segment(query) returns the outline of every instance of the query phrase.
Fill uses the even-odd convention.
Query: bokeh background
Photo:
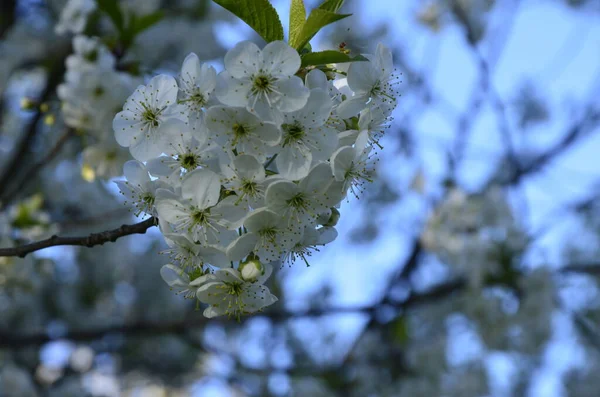
[[[166,247],[156,229],[93,248],[54,247],[23,258],[0,258],[0,396],[226,396],[595,397],[600,396],[600,255],[600,0],[348,0],[341,10],[355,15],[321,32],[313,42],[313,49],[337,48],[342,42],[354,53],[371,53],[379,41],[391,47],[400,78],[400,96],[394,119],[381,145],[378,177],[358,198],[351,197],[342,204],[338,239],[309,257],[310,268],[300,263],[280,269],[269,288],[281,299],[262,313],[241,320],[205,319],[193,303],[171,293],[158,274],[167,257],[157,253]],[[129,154],[117,148],[109,127],[101,138],[66,125],[56,92],[65,75],[65,58],[72,52],[70,34],[54,34],[65,1],[3,0],[0,18],[0,161],[1,241],[4,248],[54,235],[84,235],[139,221],[124,204],[113,183]],[[145,79],[159,72],[176,75],[185,56],[192,51],[218,68],[225,51],[242,40],[262,41],[248,26],[220,7],[205,0],[129,0],[120,2],[126,11],[143,15],[162,10],[162,19],[136,37],[119,68]],[[88,30],[109,42],[115,30],[106,17],[98,14]],[[98,169],[88,148],[103,145],[103,162],[113,167],[113,175]],[[288,1],[273,1],[285,26],[289,12]],[[308,9],[319,2],[305,0]]]

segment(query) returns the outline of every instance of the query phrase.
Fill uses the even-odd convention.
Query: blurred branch
[[[17,0],[3,0],[0,6],[0,39],[2,39],[6,33],[11,27],[14,23],[16,19],[16,14]]]
[[[30,168],[22,177],[12,190],[9,190],[3,195],[5,198],[2,203],[5,206],[13,200],[18,193],[22,192],[27,185],[32,182],[35,176],[59,154],[62,148],[69,139],[75,134],[75,130],[69,127],[58,140],[44,158]]]
[[[14,179],[20,169],[19,164],[23,160],[35,138],[38,128],[38,123],[42,116],[42,112],[38,110],[31,120],[22,139],[16,147],[11,158],[7,162],[4,167],[2,175],[0,178],[0,200],[5,198],[6,188],[10,181]],[[65,58],[69,51],[67,51],[55,60],[48,74],[46,86],[40,95],[39,102],[42,103],[50,99],[63,77],[65,70]]]
[[[327,315],[332,315],[348,313],[374,313],[383,304],[391,305],[399,309],[404,309],[421,304],[429,303],[450,295],[462,289],[466,284],[460,280],[438,286],[427,292],[413,295],[408,299],[399,303],[389,302],[385,300],[370,305],[347,307],[316,308],[301,312],[293,312],[273,311],[253,316],[243,317],[240,321],[244,321],[257,317],[269,318],[273,321],[285,321],[290,319],[320,317]],[[105,335],[117,333],[127,336],[143,336],[169,333],[184,334],[188,331],[208,323],[235,323],[231,320],[223,319],[208,319],[199,315],[180,321],[168,323],[140,322],[127,325],[113,325],[105,327],[86,330],[72,330],[59,338],[75,341],[89,341],[101,338]],[[0,330],[0,347],[9,348],[17,348],[47,343],[53,340],[47,333],[28,334],[16,333],[6,330]]]
[[[515,185],[519,184],[523,177],[536,172],[540,170],[553,160],[572,146],[577,140],[588,132],[593,130],[600,122],[600,112],[589,108],[582,119],[578,122],[571,126],[567,132],[560,141],[547,151],[527,163],[522,165],[519,169],[514,170],[508,181],[508,184]]]
[[[420,305],[434,303],[442,299],[448,298],[454,294],[463,291],[467,285],[465,279],[456,279],[437,286],[425,292],[411,294],[406,300],[399,302],[391,301],[385,298],[373,304],[358,306],[319,308],[315,308],[301,312],[272,311],[242,318],[242,322],[258,317],[266,318],[278,322],[302,318],[309,318],[343,314],[373,314],[383,306],[387,306],[400,310],[411,309]],[[126,325],[113,325],[105,327],[85,330],[73,330],[61,335],[59,339],[84,342],[98,339],[108,334],[122,334],[127,337],[148,336],[171,333],[176,334],[185,334],[191,330],[197,330],[197,327],[210,323],[235,324],[234,322],[225,318],[215,319],[208,319],[199,315],[182,320],[168,323],[147,322],[143,321]],[[9,348],[13,349],[43,344],[56,339],[51,337],[46,333],[24,334],[6,330],[0,330],[0,348]],[[557,270],[558,273],[569,273],[573,272],[600,275],[600,263],[596,264],[568,266]]]
[[[23,257],[30,253],[53,246],[66,246],[64,245],[92,247],[97,245],[101,245],[107,242],[114,242],[121,237],[133,234],[143,234],[151,227],[156,226],[157,218],[151,217],[143,221],[132,225],[123,225],[116,229],[111,230],[78,237],[62,237],[55,235],[47,239],[28,244],[10,248],[6,248],[0,249],[0,257],[14,256]]]

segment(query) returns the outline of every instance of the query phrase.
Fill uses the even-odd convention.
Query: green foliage
[[[332,50],[328,50],[326,51],[308,53],[301,56],[302,62],[302,67],[310,66],[315,65],[321,65],[335,63],[340,63],[360,61],[368,61],[368,59],[360,55],[353,57],[338,51]]]
[[[292,0],[291,3],[290,13],[289,28],[289,42],[290,46],[294,47],[300,36],[303,27],[306,21],[306,11],[303,0]]]
[[[326,0],[317,8],[325,10],[332,12],[336,12],[340,9],[343,4],[345,0]]]
[[[283,27],[276,11],[268,0],[213,0],[214,2],[228,10],[240,18],[256,31],[265,41],[270,42],[278,40],[283,40],[284,36],[283,31]]]
[[[299,50],[303,48],[323,27],[352,15],[353,14],[339,14],[323,9],[318,8],[312,10],[301,31],[293,47]]]
[[[109,17],[114,25],[118,33],[120,42],[124,50],[131,45],[135,39],[137,35],[159,22],[164,16],[163,12],[159,11],[139,17],[134,14],[130,14],[128,19],[120,8],[117,0],[98,0],[98,8]]]
[[[107,14],[115,26],[117,30],[121,33],[125,30],[125,19],[121,9],[120,9],[118,0],[98,0],[97,2],[99,10]]]

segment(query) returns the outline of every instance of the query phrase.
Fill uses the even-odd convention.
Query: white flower
[[[61,35],[67,32],[80,33],[84,30],[89,14],[96,10],[97,6],[96,2],[93,0],[68,0],[67,4],[64,7],[61,12],[59,21],[55,27],[55,32],[60,35]]]
[[[266,175],[264,167],[254,156],[247,155],[232,156],[232,159],[228,164],[222,167],[222,174],[224,177],[223,183],[225,187],[233,191],[237,194],[236,204],[243,202],[246,207],[257,208],[263,205],[266,187],[265,183]]]
[[[365,131],[368,133],[369,141],[381,147],[378,142],[384,134],[385,130],[390,128],[390,122],[392,119],[390,116],[393,107],[388,104],[381,104],[376,106],[370,106],[361,111],[360,114],[358,126],[361,132]]]
[[[261,161],[265,161],[267,157],[274,152],[273,147],[279,144],[281,139],[281,132],[277,126],[269,122],[263,122],[255,115],[242,108],[236,107],[214,106],[209,108],[206,114],[206,126],[215,136],[214,138],[218,144],[222,146],[223,150],[236,150],[238,154],[248,154],[253,155]]]
[[[207,107],[217,83],[217,74],[215,68],[207,64],[200,64],[198,56],[194,53],[190,53],[185,59],[182,66],[179,78],[179,103],[185,104],[191,112],[201,113],[202,108]]]
[[[223,103],[230,106],[242,106],[255,113],[265,120],[278,120],[282,112],[288,112],[297,110],[303,107],[306,103],[309,93],[300,78],[294,75],[302,65],[299,53],[283,41],[275,41],[266,45],[262,51],[253,43],[245,41],[238,44],[225,55],[224,63],[226,71],[220,75],[220,84],[217,90],[217,98]]]
[[[188,236],[184,234],[166,233],[164,235],[166,241],[170,248],[161,252],[168,255],[183,269],[195,269],[200,268],[206,264],[218,267],[225,267],[230,265],[229,258],[216,246],[198,244],[190,240]]]
[[[320,163],[311,169],[308,175],[298,183],[286,180],[282,180],[276,181],[269,185],[266,192],[265,198],[268,208],[288,220],[289,224],[293,224],[298,228],[302,227],[305,223],[312,222],[317,218],[319,214],[325,212],[329,207],[334,205],[336,199],[328,195],[328,190],[333,180],[333,176],[329,164],[325,163]]]
[[[84,167],[89,167],[89,169],[93,170],[93,176],[104,179],[108,179],[122,175],[124,163],[130,158],[129,152],[115,143],[112,137],[110,141],[98,143],[87,147],[83,150],[83,161]]]
[[[276,261],[300,239],[301,235],[298,231],[290,229],[285,219],[276,213],[266,208],[262,208],[252,212],[244,221],[244,226],[248,231],[231,243],[227,250],[227,256],[233,261],[243,260],[251,251],[262,261],[266,263]]]
[[[310,97],[304,108],[294,112],[285,114],[283,123],[281,127],[283,131],[282,140],[282,148],[276,159],[277,168],[281,176],[291,180],[297,180],[306,176],[314,163],[321,161],[326,161],[336,148],[338,139],[336,130],[325,125],[331,112],[332,104],[330,97],[324,90],[318,88],[310,91]]]
[[[176,104],[178,87],[175,80],[172,76],[160,75],[151,79],[147,86],[139,86],[127,100],[122,111],[116,115],[113,121],[113,127],[117,141],[121,146],[129,147],[131,153],[136,160],[145,161],[157,157],[166,149],[170,136],[186,130],[185,123],[187,119],[183,112],[186,107]]]
[[[227,245],[235,236],[234,230],[238,227],[246,213],[242,207],[235,205],[235,197],[227,197],[219,202],[221,187],[219,176],[215,173],[206,169],[200,169],[188,173],[184,178],[181,185],[181,198],[161,188],[157,193],[157,199],[156,206],[159,217],[172,224],[176,232],[189,232],[194,241],[206,244],[218,244]]]
[[[78,35],[73,38],[73,54],[69,55],[66,60],[67,71],[64,79],[69,82],[77,83],[80,79],[78,75],[81,73],[92,70],[99,71],[114,70],[116,60],[114,56],[106,46],[96,37],[89,37],[82,35]]]
[[[182,269],[172,264],[167,264],[162,267],[160,271],[161,276],[163,279],[169,286],[171,290],[175,290],[177,294],[183,294],[186,299],[193,299],[197,290],[197,286],[208,279],[209,275],[204,275],[201,268],[193,269],[190,274],[187,273]]]
[[[171,136],[165,147],[165,152],[169,156],[161,156],[147,161],[147,167],[151,174],[169,179],[173,177],[177,178],[200,167],[208,167],[212,169],[218,170],[219,166],[219,154],[216,145],[214,145],[206,137],[205,133],[191,135],[186,133],[181,133]],[[197,119],[191,123],[201,123],[201,120]]]
[[[372,148],[367,142],[368,138],[367,133],[365,132],[360,134],[354,147],[346,146],[339,149],[331,156],[330,162],[333,174],[336,180],[344,183],[342,188],[345,193],[349,187],[357,198],[359,193],[363,191],[363,186],[365,182],[371,182],[375,171],[374,166],[371,161],[370,153]]]
[[[207,282],[199,287],[197,291],[197,297],[201,302],[211,305],[203,311],[204,316],[211,318],[217,316],[225,315],[239,319],[242,314],[253,313],[261,309],[274,303],[278,300],[263,284],[271,275],[272,269],[270,265],[264,264],[264,273],[252,282],[246,281],[242,278],[242,274],[237,270],[229,268],[217,270],[208,280]]]
[[[312,226],[307,226],[303,229],[302,236],[296,244],[287,252],[283,256],[282,263],[287,263],[290,267],[296,260],[301,259],[309,266],[307,257],[311,256],[314,251],[319,251],[318,246],[323,246],[335,240],[338,234],[336,229],[333,227],[323,227],[316,229]]]
[[[136,216],[143,212],[149,215],[155,215],[155,208],[156,190],[160,188],[164,189],[169,187],[167,184],[159,180],[151,180],[147,170],[143,163],[133,160],[124,163],[123,172],[128,181],[115,181],[124,196],[126,196],[137,209]]]
[[[104,131],[110,128],[110,121],[115,112],[121,105],[131,88],[122,75],[111,70],[93,69],[80,72],[78,82],[67,82],[58,86],[57,93],[62,102],[62,111],[67,125],[87,130]]]
[[[340,104],[337,109],[337,113],[340,117],[345,119],[355,116],[366,107],[368,102],[370,106],[376,106],[380,104],[386,104],[391,106],[395,106],[398,93],[394,87],[397,78],[393,71],[393,65],[391,52],[383,44],[378,44],[375,56],[370,57],[370,62],[353,62],[349,68],[348,75],[348,85],[355,95],[347,99]]]

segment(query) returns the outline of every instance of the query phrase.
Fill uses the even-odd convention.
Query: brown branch
[[[133,234],[143,234],[151,227],[155,226],[157,221],[153,216],[141,222],[131,225],[123,225],[116,229],[91,234],[86,236],[70,237],[62,237],[55,235],[47,239],[28,244],[10,248],[6,248],[0,249],[0,257],[14,256],[23,257],[30,253],[50,247],[70,245],[71,246],[79,246],[92,247],[97,245],[101,245],[107,242],[114,242],[121,237]]]
[[[2,200],[3,205],[5,206],[13,200],[20,191],[21,193],[27,185],[32,182],[35,176],[59,154],[62,148],[66,143],[75,133],[74,129],[68,128],[66,132],[62,135],[51,149],[42,160],[32,166],[23,176],[13,189],[7,191],[1,196],[5,199]]]

